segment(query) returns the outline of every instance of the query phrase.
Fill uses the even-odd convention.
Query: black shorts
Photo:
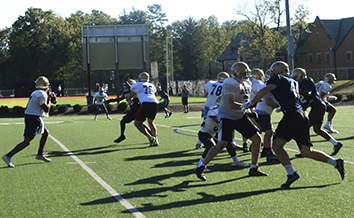
[[[283,117],[280,121],[275,132],[274,138],[278,137],[283,139],[287,141],[287,142],[293,139],[295,140],[299,148],[300,149],[301,149],[301,145],[313,146],[310,140],[309,125],[309,119],[305,111],[295,111],[293,112],[289,112],[285,113]]]
[[[324,102],[326,106],[326,112],[330,112],[331,110],[335,109],[335,108],[332,104],[327,101]]]
[[[163,107],[167,107],[168,106],[170,101],[168,100],[170,99],[163,99],[162,105]]]
[[[145,102],[141,104],[136,114],[135,119],[135,120],[144,122],[146,119],[147,118],[153,120],[155,119],[158,107],[158,105],[157,103],[149,102]]]
[[[323,117],[326,111],[326,107],[325,103],[322,102],[310,107],[312,108],[311,109],[309,115],[310,123],[313,124],[322,124],[323,122]]]
[[[198,139],[204,144],[205,148],[210,148],[208,147],[215,146],[217,142],[217,141],[214,140],[212,136],[208,133],[203,132],[199,131],[198,134]]]
[[[123,118],[122,120],[123,120],[127,123],[129,123],[135,119],[137,112],[139,108],[140,107],[131,107],[131,108],[128,112]]]
[[[25,115],[25,124],[24,137],[26,137],[32,139],[33,139],[42,127],[42,125],[44,125],[44,123],[42,123],[40,117],[38,116],[29,115]],[[44,131],[47,131],[46,127],[44,126]]]
[[[257,124],[260,128],[261,132],[264,132],[268,130],[273,129],[273,126],[271,122],[271,116],[267,114],[258,114],[258,118],[255,119],[257,123]]]
[[[225,141],[232,142],[233,136],[233,131],[236,130],[244,136],[244,137],[249,138],[256,134],[259,130],[245,114],[241,119],[237,120],[233,120],[222,118],[220,121],[219,125],[218,140],[221,141]]]
[[[182,97],[182,104],[184,105],[188,105],[188,97]]]

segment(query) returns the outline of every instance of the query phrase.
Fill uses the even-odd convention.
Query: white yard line
[[[104,188],[108,191],[108,193],[112,195],[119,203],[127,209],[136,217],[141,218],[145,218],[145,216],[134,207],[117,192],[108,184],[102,179],[92,170],[83,162],[75,155],[63,144],[58,140],[51,135],[48,136],[56,143],[66,152],[87,172]]]

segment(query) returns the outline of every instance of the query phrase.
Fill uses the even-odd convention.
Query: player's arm
[[[48,95],[47,100],[46,102],[39,106],[43,109],[44,112],[49,112],[51,104],[51,102],[55,102],[56,104],[56,98],[55,93],[49,91],[47,94]],[[53,97],[53,101],[52,99]]]
[[[129,96],[128,96],[127,100],[132,100],[132,98],[136,96],[136,93],[132,91],[131,92]]]
[[[230,93],[226,95],[227,97],[229,108],[233,110],[241,110],[242,103],[240,103],[236,101],[235,100],[235,96],[234,94],[230,94]]]
[[[267,97],[265,95],[264,100],[265,98],[265,103],[269,106],[273,108],[278,108],[279,106],[279,104],[278,104],[271,99],[273,98]]]
[[[325,97],[327,93],[322,92],[320,93],[320,97],[322,100],[326,100],[326,98]]]
[[[259,91],[254,97],[251,101],[244,103],[241,108],[243,110],[253,107],[257,102],[261,100],[261,98],[271,91],[275,89],[276,87],[276,85],[274,84],[268,84],[268,85],[260,90]]]

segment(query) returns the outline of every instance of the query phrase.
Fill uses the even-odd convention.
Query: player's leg
[[[42,135],[40,140],[39,147],[37,154],[35,157],[36,159],[41,160],[47,162],[51,162],[51,159],[48,158],[43,155],[43,151],[47,141],[47,139],[49,135],[49,131],[45,128],[44,133]]]

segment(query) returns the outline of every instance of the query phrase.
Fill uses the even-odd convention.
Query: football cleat
[[[118,143],[125,140],[126,139],[125,135],[121,135],[120,137],[113,141],[116,143]]]
[[[248,146],[246,141],[244,144],[243,142],[243,152],[249,152]]]
[[[337,154],[342,147],[344,145],[340,142],[338,142],[337,145],[336,144],[333,148],[334,150],[332,154],[331,155],[333,156]]]
[[[12,167],[12,168],[16,166],[12,163],[11,158],[9,158],[6,154],[2,156],[2,158],[6,163],[8,166],[8,167]]]
[[[246,168],[250,167],[250,164],[245,163],[241,161],[237,162],[233,162],[233,166],[237,167],[241,167]]]
[[[338,170],[341,176],[341,179],[344,180],[346,173],[345,169],[344,168],[344,160],[342,159],[338,159],[336,160],[337,164],[335,168]]]
[[[37,154],[35,157],[37,160],[41,160],[45,162],[51,162],[51,159],[50,159],[46,157],[42,154],[42,155]]]
[[[205,166],[201,166],[196,168],[195,167],[194,171],[198,178],[204,181],[206,181],[206,176],[205,178],[204,173],[206,168]]]
[[[295,173],[291,175],[287,175],[288,179],[287,179],[286,183],[285,183],[281,185],[281,188],[289,188],[291,184],[300,178],[300,177],[295,171]]]
[[[251,168],[249,171],[249,176],[267,176],[269,175],[265,173],[260,171],[260,170],[258,166],[254,168]]]
[[[333,129],[331,125],[326,124],[324,127],[324,129],[326,129],[328,133],[339,133],[339,131]]]
[[[304,156],[300,153],[294,155],[298,158],[303,158]]]
[[[197,142],[195,149],[201,149],[201,144],[198,144]]]

